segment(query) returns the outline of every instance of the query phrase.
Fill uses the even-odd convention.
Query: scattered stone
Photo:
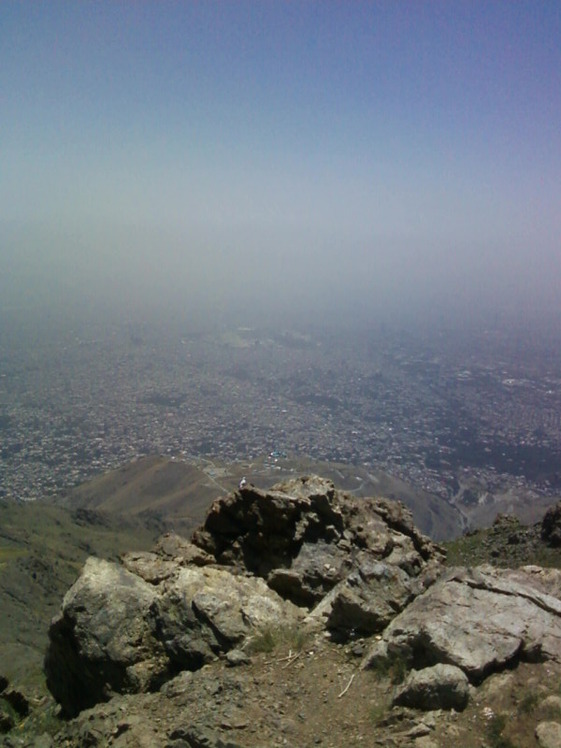
[[[514,677],[512,672],[495,673],[487,678],[481,687],[482,696],[486,699],[491,699],[507,691],[514,681]]]
[[[459,668],[452,665],[439,664],[418,671],[414,669],[408,676],[405,682],[398,688],[393,700],[394,705],[400,705],[428,711],[438,709],[461,711],[466,707],[469,699],[469,685],[467,677]],[[427,731],[431,729],[424,726]]]
[[[239,649],[234,649],[229,651],[226,655],[226,661],[229,666],[233,666],[246,665],[251,661],[249,656],[246,653]]]
[[[561,717],[561,696],[550,694],[541,702],[541,706],[543,709],[547,709],[558,712]]]

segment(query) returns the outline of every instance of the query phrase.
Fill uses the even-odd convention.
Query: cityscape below
[[[466,506],[484,501],[487,494],[523,493],[526,501],[559,495],[561,484],[561,353],[553,332],[537,334],[493,328],[473,330],[443,329],[425,333],[391,329],[381,324],[371,330],[302,332],[236,327],[193,332],[178,325],[160,326],[129,322],[95,325],[91,323],[28,329],[6,325],[0,341],[0,497],[29,500],[51,496],[109,469],[143,455],[160,454],[188,461],[217,458],[227,463],[263,457],[275,460],[294,455],[382,470],[446,501]]]

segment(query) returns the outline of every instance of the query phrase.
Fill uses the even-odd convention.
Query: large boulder
[[[561,571],[528,566],[518,570],[495,569],[489,566],[471,570],[455,569],[447,573],[423,594],[417,597],[389,625],[365,656],[364,667],[374,667],[393,659],[401,659],[411,667],[422,668],[441,663],[452,664],[462,669],[473,683],[478,683],[492,672],[517,663],[520,659],[532,661],[551,659],[561,662],[561,601],[558,596],[561,589]]]
[[[388,602],[394,614],[403,607],[404,601],[421,591],[434,580],[435,571],[439,569],[444,556],[442,549],[415,529],[410,512],[401,503],[380,498],[358,499],[335,489],[331,481],[314,476],[295,479],[278,485],[267,491],[247,487],[214,502],[202,527],[193,533],[193,543],[215,558],[218,563],[242,569],[264,578],[269,586],[298,605],[312,608],[340,583],[348,579],[350,589],[359,578],[366,580],[366,585],[358,597],[369,607],[380,588],[369,570],[382,560],[392,577],[402,577],[404,583],[399,585],[398,600]],[[332,619],[339,627],[343,621],[340,616]],[[424,580],[418,584],[409,585],[409,579]],[[349,630],[356,627],[351,621],[343,626]],[[387,622],[392,616],[388,614],[382,617]]]
[[[238,645],[248,636],[263,627],[295,623],[301,616],[298,609],[283,600],[260,579],[233,575],[225,569],[188,567],[165,560],[160,561],[166,572],[155,573],[157,565],[152,553],[128,558],[129,568],[137,567],[138,574],[116,564],[93,558],[88,559],[81,576],[65,596],[60,613],[51,624],[45,666],[48,687],[69,716],[100,701],[107,700],[113,692],[132,693],[154,690],[180,670],[198,668]]]
[[[357,558],[357,567],[328,594],[309,618],[314,619],[321,615],[325,620],[326,627],[336,636],[368,636],[382,631],[401,610],[419,594],[424,591],[425,579],[409,576],[402,568],[386,562],[373,559],[365,554],[364,558]]]
[[[52,621],[49,631],[50,640],[45,659],[45,669],[48,687],[66,713],[73,714],[110,696],[111,691],[145,690],[158,682],[165,668],[165,658],[162,645],[155,639],[150,617],[150,610],[157,597],[156,588],[119,565],[93,558],[88,559],[80,577],[65,595],[60,614]]]

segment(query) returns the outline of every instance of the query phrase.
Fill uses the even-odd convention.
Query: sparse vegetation
[[[375,726],[380,725],[387,715],[389,706],[389,702],[382,700],[373,705],[370,711],[370,718]]]
[[[270,653],[277,647],[277,638],[273,629],[268,627],[261,631],[252,638],[248,646],[248,650],[251,654],[260,653]]]
[[[447,553],[446,562],[448,566],[459,566],[474,567],[485,563],[504,568],[514,568],[527,564],[536,564],[544,567],[561,568],[561,549],[548,546],[540,538],[540,525],[526,527],[522,525],[515,526],[507,521],[502,524],[468,533],[461,537],[443,544]]]
[[[389,679],[392,685],[397,685],[403,682],[409,669],[404,658],[395,655],[387,659],[379,659],[371,669],[377,680],[382,680]]]
[[[267,627],[258,632],[250,641],[248,647],[248,651],[253,654],[260,653],[269,653],[283,647],[293,652],[300,652],[309,641],[311,634],[309,630],[299,626],[283,626],[279,627]]]

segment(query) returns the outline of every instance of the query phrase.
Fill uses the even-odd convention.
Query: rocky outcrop
[[[114,693],[135,693],[157,689],[175,673],[185,669],[196,669],[232,648],[258,628],[298,620],[300,611],[268,588],[262,579],[237,576],[216,568],[189,567],[148,554],[137,554],[125,560],[128,568],[94,558],[89,559],[80,577],[64,598],[60,615],[52,622],[49,633],[50,642],[45,661],[48,687],[69,716],[106,699]]]
[[[341,582],[348,580],[351,587],[356,585],[352,580],[364,579],[361,596],[368,599],[368,581],[373,579],[371,571],[377,562],[383,561],[388,569],[401,570],[403,582],[397,594],[400,599],[410,598],[433,579],[434,570],[439,568],[444,555],[441,549],[415,528],[410,512],[401,503],[383,499],[359,499],[335,490],[332,482],[313,476],[293,480],[279,485],[268,491],[247,487],[214,502],[202,527],[193,534],[193,543],[215,558],[217,563],[250,572],[264,578],[270,587],[300,606],[313,607]],[[409,579],[418,579],[409,592],[404,591]],[[342,616],[332,618],[335,625],[342,623]],[[397,603],[394,611],[401,609],[403,604]]]
[[[59,616],[51,624],[45,667],[49,688],[67,714],[74,714],[116,693],[150,692],[181,670],[195,670],[233,650],[239,650],[255,632],[268,627],[293,625],[316,607],[307,624],[326,627],[340,638],[381,631],[414,597],[431,585],[441,567],[443,551],[415,529],[409,511],[398,503],[382,499],[359,500],[336,491],[331,482],[315,477],[290,481],[265,491],[247,487],[213,503],[203,527],[194,533],[192,543],[170,533],[162,538],[152,553],[126,553],[120,565],[90,558],[77,582],[65,596]]]
[[[490,673],[515,664],[519,661],[561,660],[561,571],[528,566],[518,570],[502,570],[487,566],[472,570],[460,569],[451,570],[422,595],[417,597],[385,630],[381,639],[375,642],[365,657],[364,667],[378,667],[381,663],[398,658],[404,660],[409,667],[420,668],[442,663],[455,665],[463,671],[472,683],[479,683]]]
[[[468,682],[477,685],[490,674],[522,661],[561,660],[561,572],[533,567],[511,570],[483,567],[443,571],[443,551],[414,527],[409,512],[401,504],[383,499],[358,499],[335,490],[332,483],[313,476],[279,484],[267,492],[248,486],[214,502],[203,525],[189,541],[171,533],[162,537],[152,552],[128,553],[117,564],[90,558],[78,580],[65,596],[59,615],[51,623],[45,666],[49,688],[68,716],[118,695],[165,692],[185,674],[217,661],[231,670],[240,671],[250,662],[250,642],[270,630],[307,627],[338,642],[377,635],[375,640],[359,642],[364,670],[379,667],[384,671],[399,662],[412,672],[394,696],[394,704],[421,709],[463,709],[469,696]],[[196,740],[177,734],[178,742]]]

